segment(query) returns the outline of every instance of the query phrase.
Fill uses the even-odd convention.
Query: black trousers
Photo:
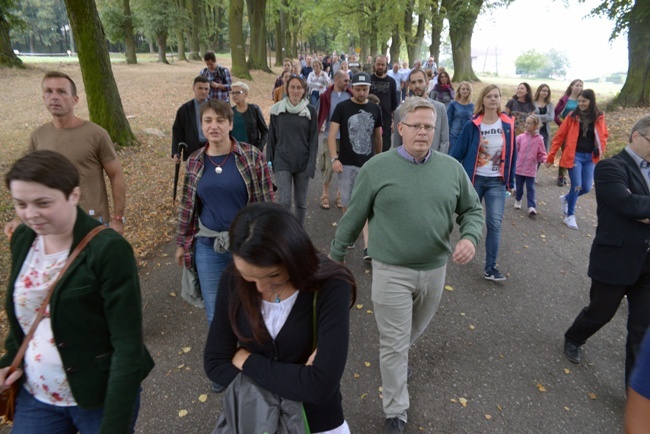
[[[590,304],[581,311],[570,328],[565,332],[565,338],[577,345],[582,345],[603,326],[613,318],[624,296],[627,296],[628,304],[628,311],[626,353],[625,380],[627,386],[645,333],[650,324],[650,254],[647,254],[645,263],[640,275],[632,285],[612,285],[592,279],[590,294]]]
[[[391,149],[392,143],[391,138],[392,140],[392,134],[390,128],[390,124],[387,129],[385,126],[384,129],[382,137],[382,152],[385,152]],[[388,130],[388,133],[385,131]]]

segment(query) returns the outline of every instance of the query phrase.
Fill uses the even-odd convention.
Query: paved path
[[[445,291],[439,311],[430,326],[411,351],[411,363],[415,372],[410,384],[409,432],[452,433],[500,432],[509,433],[620,433],[624,401],[625,307],[621,308],[614,320],[589,341],[585,348],[583,365],[570,364],[562,355],[563,333],[587,301],[589,284],[586,274],[588,254],[595,228],[595,195],[590,194],[580,200],[577,211],[580,231],[569,230],[561,222],[558,195],[568,189],[554,186],[554,171],[542,168],[539,178],[538,195],[540,215],[533,221],[524,212],[513,210],[514,197],[507,199],[499,266],[509,277],[505,283],[486,282],[481,275],[485,244],[480,245],[476,259],[467,266],[448,265],[447,285],[454,289]],[[152,256],[142,271],[146,341],[158,365],[144,384],[143,403],[138,425],[139,433],[210,433],[221,409],[221,396],[209,393],[209,381],[203,376],[202,352],[206,331],[204,312],[169,294],[179,291],[180,270],[170,263],[174,247],[170,242]],[[360,247],[349,252],[348,263],[359,283],[358,306],[351,310],[351,342],[347,368],[342,380],[345,413],[353,433],[383,433],[383,415],[381,411],[377,331],[371,309],[369,268],[361,259]],[[341,211],[334,208],[326,211],[319,208],[320,178],[318,173],[311,185],[306,227],[318,248],[326,253]],[[201,394],[208,394],[207,402],[198,401]],[[465,408],[460,405],[460,397],[468,400]],[[179,410],[188,410],[186,417],[179,417]]]

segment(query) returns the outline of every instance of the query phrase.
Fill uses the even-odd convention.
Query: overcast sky
[[[589,11],[599,4],[601,0],[586,0],[584,4],[574,0],[568,0],[569,7],[561,0],[516,0],[507,8],[500,8],[491,13],[480,16],[475,27],[472,40],[473,54],[483,55],[474,62],[475,70],[479,73],[483,71],[484,65],[486,71],[495,71],[495,48],[498,47],[498,72],[503,75],[514,75],[514,61],[521,53],[533,48],[542,53],[552,48],[565,51],[570,61],[567,78],[579,77],[583,79],[588,79],[615,72],[626,72],[628,64],[627,49],[627,33],[623,34],[611,43],[608,40],[613,28],[613,22],[603,18],[587,17]],[[484,56],[487,50],[487,61]]]

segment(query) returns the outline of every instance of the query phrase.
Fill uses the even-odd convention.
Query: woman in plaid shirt
[[[176,258],[177,264],[190,268],[193,263],[197,271],[209,324],[214,314],[217,291],[222,271],[231,260],[227,232],[232,220],[240,209],[253,202],[269,202],[273,200],[271,176],[263,154],[255,147],[235,140],[230,135],[233,125],[233,111],[226,102],[219,100],[208,100],[200,109],[202,130],[208,141],[207,145],[193,153],[188,159],[179,211]]]

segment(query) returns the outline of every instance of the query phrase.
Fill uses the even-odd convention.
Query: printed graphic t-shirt
[[[360,167],[374,155],[374,129],[382,127],[382,117],[380,107],[374,103],[368,101],[366,104],[357,104],[350,99],[342,102],[337,105],[332,116],[331,121],[340,124],[340,142],[339,159],[341,164]]]
[[[476,175],[487,177],[496,177],[501,176],[500,169],[504,139],[502,122],[499,118],[494,124],[487,124],[481,123],[481,140],[479,144],[479,149],[476,170]]]

